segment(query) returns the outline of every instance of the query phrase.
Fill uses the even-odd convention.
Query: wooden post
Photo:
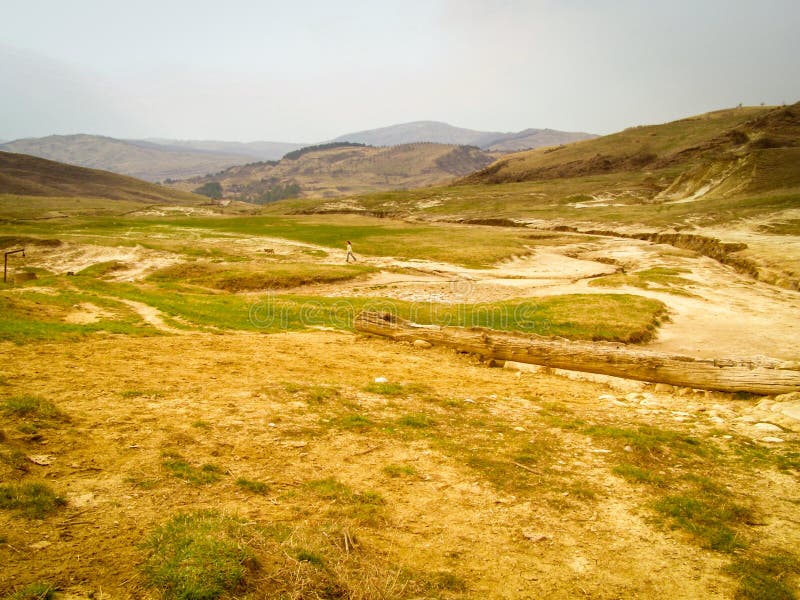
[[[534,364],[563,369],[595,373],[683,387],[729,392],[744,392],[766,395],[782,394],[800,390],[800,363],[763,358],[748,360],[726,359],[700,359],[682,355],[672,355],[615,343],[571,341],[564,339],[478,328],[445,327],[415,324],[388,313],[363,311],[357,315],[354,325],[357,331],[386,337],[399,341],[423,340],[430,343],[489,358]]]
[[[25,248],[9,251],[4,253],[4,276],[3,280],[5,284],[7,281],[7,272],[8,256],[14,254],[22,252],[23,258],[25,257]]]

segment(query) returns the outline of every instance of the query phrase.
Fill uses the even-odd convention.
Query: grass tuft
[[[794,600],[798,597],[787,579],[794,575],[800,575],[800,562],[795,556],[780,552],[772,554],[752,556],[738,559],[728,566],[727,571],[739,579],[739,587],[736,593],[736,598],[740,600]]]
[[[57,589],[55,585],[47,582],[38,582],[26,586],[15,592],[3,597],[3,600],[52,600]]]
[[[166,457],[162,464],[172,475],[186,482],[196,485],[203,485],[213,483],[219,480],[224,471],[219,466],[212,464],[205,464],[198,468],[191,465],[184,459],[173,454]]]
[[[0,406],[3,412],[23,417],[33,417],[45,419],[63,419],[66,415],[61,411],[50,401],[34,396],[23,395],[25,396],[14,396],[6,399]]]
[[[195,600],[215,599],[231,593],[245,580],[248,569],[254,562],[252,553],[244,541],[248,539],[246,527],[240,520],[211,511],[201,511],[193,513],[177,515],[153,531],[142,545],[148,555],[141,568],[149,586],[160,589],[166,599]]]
[[[245,478],[240,478],[236,480],[236,485],[242,488],[255,494],[261,495],[265,495],[269,490],[269,486],[262,482],[257,481],[249,480]]]
[[[382,472],[389,476],[394,478],[404,476],[413,476],[417,474],[416,468],[410,465],[390,464],[383,467]]]
[[[46,483],[30,482],[18,484],[0,484],[0,508],[14,510],[26,517],[31,518],[42,519],[62,506],[66,505],[66,499],[52,490]]]

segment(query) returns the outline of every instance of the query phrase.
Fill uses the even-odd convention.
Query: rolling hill
[[[487,132],[455,127],[446,123],[434,121],[419,121],[350,133],[335,138],[333,142],[351,142],[377,146],[389,146],[422,142],[461,145],[473,145],[485,150],[505,152],[539,147],[548,145],[563,144],[595,137],[594,135],[580,132],[566,132],[549,129],[528,129],[515,133]]]
[[[71,198],[97,198],[108,200],[166,204],[194,205],[203,201],[202,197],[110,172],[75,166],[27,155],[0,151],[0,195],[15,197],[25,196]]]
[[[427,143],[408,144],[381,148],[348,143],[333,143],[309,148],[289,154],[279,162],[264,162],[232,167],[214,175],[171,183],[174,188],[191,191],[209,183],[220,183],[224,196],[254,202],[267,202],[283,196],[322,197],[328,198],[365,192],[416,188],[445,183],[490,164],[496,158],[475,147]]]
[[[648,173],[648,181],[637,181],[634,187],[641,197],[659,200],[680,200],[698,196],[745,194],[800,186],[800,103],[779,108],[748,107],[717,111],[665,124],[630,128],[615,134],[566,146],[556,146],[505,156],[490,166],[462,179],[463,184],[505,183],[531,181],[562,180],[616,174],[624,181],[626,173],[636,180],[643,173]]]
[[[202,149],[166,147],[158,144],[141,141],[126,141],[108,137],[80,134],[76,135],[57,135],[40,138],[20,139],[0,145],[0,150],[31,155],[73,165],[110,171],[154,182],[169,179],[177,179],[191,177],[221,170],[230,166],[247,162],[248,158],[238,154],[206,151]]]

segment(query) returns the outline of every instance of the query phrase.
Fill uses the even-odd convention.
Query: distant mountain
[[[455,127],[446,123],[434,121],[419,121],[351,133],[339,136],[332,141],[362,143],[375,146],[385,146],[421,142],[476,146],[482,149],[494,151],[515,151],[553,145],[558,145],[598,137],[592,134],[577,132],[566,132],[549,129],[527,129],[517,133],[487,132]]]
[[[0,194],[27,196],[98,198],[114,200],[125,200],[164,204],[197,204],[202,200],[198,196],[118,174],[75,166],[27,155],[0,151]]]
[[[309,144],[264,141],[242,142],[219,141],[213,140],[176,140],[157,138],[150,138],[143,141],[155,144],[173,150],[182,150],[186,149],[233,155],[240,155],[248,158],[262,161],[279,160],[287,153],[304,147]],[[133,143],[141,143],[142,140],[128,140]]]
[[[111,171],[151,181],[192,177],[222,170],[230,166],[247,162],[247,158],[237,154],[218,153],[189,148],[169,148],[158,144],[142,141],[135,142],[100,136],[79,134],[75,135],[57,135],[40,138],[20,139],[0,145],[0,150],[26,154],[74,165]]]
[[[445,183],[486,166],[497,158],[475,147],[427,143],[406,144],[388,147],[376,147],[340,142],[311,147],[289,154],[280,161],[256,163],[232,167],[215,175],[174,182],[171,186],[187,191],[192,191],[201,187],[220,185],[223,196],[252,202],[265,203],[285,197],[335,197],[367,192],[415,188]]]

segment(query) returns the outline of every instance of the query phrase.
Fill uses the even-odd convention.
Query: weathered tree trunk
[[[420,340],[489,358],[534,364],[563,369],[595,373],[651,382],[701,389],[771,395],[787,393],[800,390],[800,365],[764,358],[755,359],[751,361],[727,359],[700,359],[679,355],[672,355],[630,347],[622,344],[598,342],[580,342],[478,328],[447,327],[415,324],[388,313],[363,311],[355,319],[355,329],[362,332],[387,337],[399,341]]]

